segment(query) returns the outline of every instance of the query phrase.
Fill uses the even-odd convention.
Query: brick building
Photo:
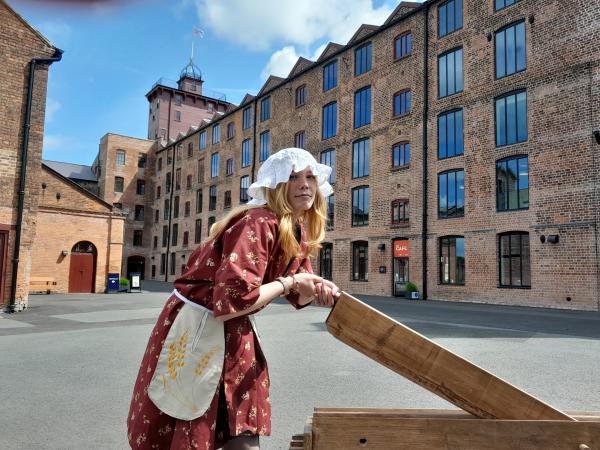
[[[48,71],[50,64],[60,60],[62,52],[53,46],[2,0],[0,1],[0,52],[3,62],[3,69],[0,73],[0,190],[0,305],[4,305],[10,311],[20,310],[27,306],[28,288],[32,265],[32,247],[36,233],[38,217],[38,203],[40,188],[42,146]]]
[[[301,58],[286,78],[270,77],[256,97],[248,96],[237,106],[151,152],[153,190],[147,190],[152,214],[143,234],[149,238],[150,279],[174,280],[195,244],[206,237],[209,226],[230,208],[246,200],[246,190],[262,161],[273,151],[293,145],[309,149],[318,159],[332,165],[335,195],[330,201],[330,223],[323,249],[314,264],[318,272],[333,279],[343,289],[356,294],[403,295],[409,280],[415,283],[424,298],[594,310],[600,309],[598,244],[600,134],[594,132],[600,125],[600,29],[595,15],[600,2],[529,0],[430,0],[422,4],[402,2],[382,26],[362,25],[346,45],[330,43],[316,62]]]

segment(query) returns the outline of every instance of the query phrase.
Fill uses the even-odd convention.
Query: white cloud
[[[196,0],[198,15],[203,26],[221,38],[244,46],[252,50],[265,51],[275,43],[298,45],[307,48],[312,44],[326,39],[345,44],[362,23],[380,25],[393,10],[385,4],[375,9],[372,0],[262,0],[258,8],[257,3],[245,0]]]
[[[302,56],[313,61],[317,59],[325,48],[327,44],[323,44],[314,51],[312,55],[302,54],[298,54],[294,46],[287,46],[273,53],[268,62],[261,72],[261,77],[264,81],[271,75],[282,77],[287,77],[287,76],[296,63],[299,57]]]
[[[56,112],[61,109],[62,106],[60,102],[51,98],[48,98],[46,104],[46,109],[45,116],[46,122],[51,122],[53,119]]]

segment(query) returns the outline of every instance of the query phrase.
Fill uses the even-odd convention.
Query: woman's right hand
[[[324,280],[322,278],[316,275],[307,273],[299,273],[291,277],[290,276],[292,289],[293,289],[299,293],[299,297],[298,301],[299,305],[304,305],[309,303],[315,298],[316,292],[315,285],[322,282]]]

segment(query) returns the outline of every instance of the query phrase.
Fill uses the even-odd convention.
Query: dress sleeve
[[[263,280],[268,262],[274,250],[277,230],[277,223],[274,219],[254,216],[248,213],[229,227],[220,239],[222,247],[222,258],[221,263],[215,273],[213,297],[215,317],[245,310],[256,302],[260,294],[259,289]]]
[[[313,273],[312,265],[309,257],[305,257],[302,261],[296,273]],[[310,303],[303,305],[298,305],[299,294],[296,292],[290,292],[286,298],[289,303],[297,309],[301,309],[309,305]]]

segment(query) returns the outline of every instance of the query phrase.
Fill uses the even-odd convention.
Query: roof
[[[92,171],[91,166],[45,160],[42,160],[42,163],[61,175],[66,178],[76,180],[97,182],[97,178]]]

